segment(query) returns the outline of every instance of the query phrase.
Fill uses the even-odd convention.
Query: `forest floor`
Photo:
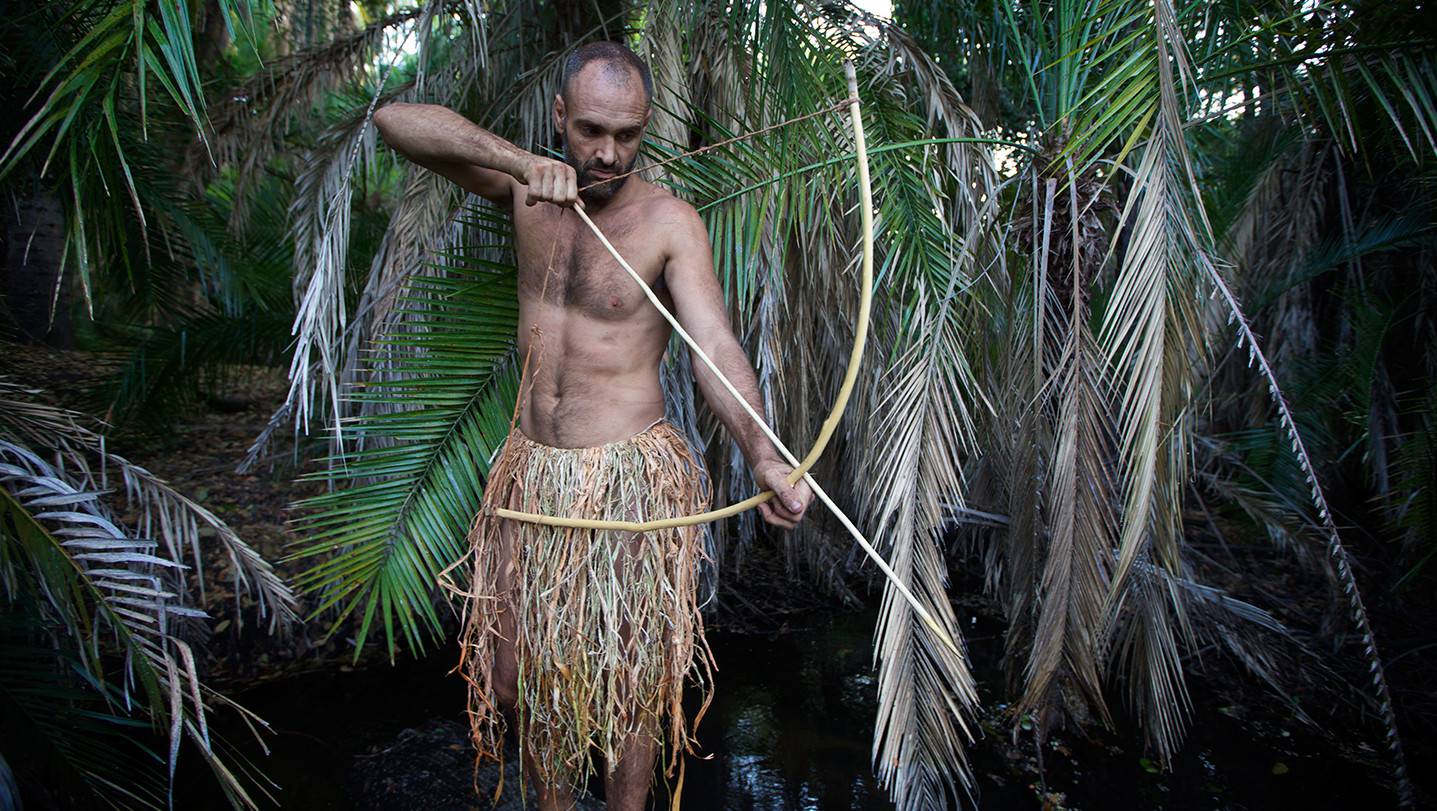
[[[1285,699],[1245,673],[1216,646],[1192,657],[1193,714],[1189,741],[1169,776],[1144,753],[1133,722],[1118,706],[1116,731],[1055,731],[1042,747],[1034,746],[1031,719],[1013,718],[1003,704],[1002,611],[982,592],[976,561],[955,561],[955,594],[987,707],[974,764],[987,807],[1095,808],[1148,803],[1175,808],[1264,808],[1262,797],[1307,798],[1307,807],[1338,807],[1343,804],[1325,788],[1334,775],[1364,783],[1346,796],[1386,807],[1391,774],[1380,739],[1381,727],[1358,689],[1365,670],[1351,635],[1335,651],[1330,640],[1319,655],[1295,656]],[[323,491],[322,481],[297,481],[293,437],[282,437],[268,463],[245,475],[233,472],[285,393],[286,381],[275,369],[236,375],[223,392],[160,431],[114,433],[111,449],[154,472],[219,515],[289,578],[302,564],[286,557],[295,539],[289,522],[295,500]],[[386,658],[375,644],[356,660],[351,641],[343,632],[326,637],[324,620],[309,622],[289,638],[268,637],[251,612],[236,619],[223,560],[216,554],[207,575],[206,608],[223,619],[214,625],[206,666],[213,687],[263,698],[265,684],[290,693],[289,686],[318,685],[322,694],[329,673],[377,673],[362,690],[389,690],[396,683]],[[472,806],[467,741],[461,724],[437,718],[427,704],[392,722],[336,766],[353,797],[367,797],[364,808],[405,807],[411,789],[426,786],[429,808],[449,807],[433,792],[448,793],[455,808]],[[1368,589],[1368,600],[1377,626],[1412,764],[1433,761],[1437,703],[1428,683],[1437,663],[1432,597]],[[839,610],[811,589],[792,587],[777,560],[764,565],[762,549],[745,571],[743,599],[720,600],[725,609],[709,622],[720,634],[772,639],[813,629],[816,618]],[[1341,639],[1343,618],[1323,584],[1290,560],[1274,556],[1259,566],[1231,567],[1224,586],[1271,597],[1263,605],[1285,620],[1335,614],[1334,637]],[[94,411],[87,393],[105,372],[104,364],[84,353],[29,349],[0,362],[0,373],[46,390],[53,403]],[[1151,783],[1151,793],[1131,795],[1112,787],[1123,782]],[[436,665],[409,661],[395,673],[421,668],[429,675]],[[1194,791],[1210,800],[1177,802],[1175,794]],[[1263,784],[1245,801],[1240,792],[1255,783]],[[785,804],[765,805],[750,798],[747,807],[782,808]],[[872,728],[851,730],[866,740]],[[1233,764],[1254,759],[1251,769]],[[1419,784],[1431,778],[1417,769]]]

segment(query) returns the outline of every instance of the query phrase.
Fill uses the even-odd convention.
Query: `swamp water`
[[[691,811],[838,811],[892,808],[869,766],[877,680],[872,664],[873,612],[816,614],[790,618],[791,629],[767,636],[710,631],[710,642],[718,663],[714,701],[699,730],[701,757],[688,757],[682,807]],[[1226,707],[1214,696],[1197,695],[1191,734],[1170,773],[1161,773],[1143,757],[1131,721],[1119,720],[1119,732],[1098,743],[1070,735],[1055,736],[1043,753],[1045,784],[1040,783],[1031,740],[1012,746],[1009,721],[992,717],[970,753],[983,809],[1149,809],[1386,808],[1393,798],[1365,769],[1338,757],[1294,721],[1259,736],[1239,708]],[[265,684],[236,696],[241,703],[269,721],[276,734],[265,737],[272,755],[255,760],[282,788],[275,794],[284,809],[489,809],[489,798],[473,795],[463,715],[464,691],[459,676],[446,674],[452,658],[443,650],[425,660],[345,672],[314,673]],[[996,710],[1002,680],[996,666],[1002,638],[980,618],[967,616],[970,649],[988,708]],[[176,808],[209,807],[197,801],[177,802]]]

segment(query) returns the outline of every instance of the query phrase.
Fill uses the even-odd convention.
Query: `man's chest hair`
[[[645,297],[637,284],[574,214],[565,211],[562,218],[532,218],[538,222],[516,217],[516,245],[518,257],[520,294],[569,308],[596,319],[618,321],[625,320],[648,307]],[[598,224],[617,250],[656,291],[662,287],[662,256],[655,247],[657,241],[651,227],[615,219]]]

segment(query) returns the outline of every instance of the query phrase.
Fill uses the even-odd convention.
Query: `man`
[[[754,373],[730,327],[704,224],[691,206],[630,172],[650,116],[652,81],[646,65],[621,44],[595,43],[577,49],[567,61],[552,117],[565,149],[562,163],[526,152],[440,106],[395,103],[376,112],[375,122],[385,142],[412,160],[511,210],[519,275],[519,356],[526,359],[517,424],[490,472],[483,513],[471,533],[474,584],[466,614],[461,661],[471,685],[470,713],[480,754],[499,756],[503,720],[518,729],[527,774],[537,790],[541,809],[569,808],[587,772],[591,748],[604,753],[606,794],[610,809],[644,808],[660,739],[667,737],[671,764],[689,742],[679,698],[684,678],[708,662],[695,595],[695,572],[702,553],[694,527],[637,534],[563,529],[493,518],[495,506],[560,515],[636,520],[685,514],[707,508],[698,468],[680,434],[665,421],[658,368],[671,328],[570,208],[580,204],[751,404],[763,411]],[[695,362],[697,384],[711,408],[738,442],[757,482],[777,497],[759,508],[766,522],[782,528],[795,527],[813,497],[806,484],[787,485],[792,470],[707,368]]]

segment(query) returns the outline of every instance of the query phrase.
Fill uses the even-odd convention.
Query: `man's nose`
[[[595,156],[598,162],[606,166],[613,166],[616,162],[616,157],[615,142],[612,136],[601,140],[596,149]]]

